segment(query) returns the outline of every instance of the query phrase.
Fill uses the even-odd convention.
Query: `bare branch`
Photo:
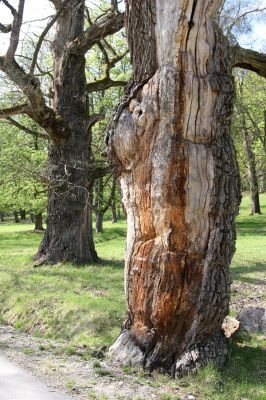
[[[6,0],[2,0],[2,4],[3,2],[6,6],[7,7],[9,8],[13,16],[15,16],[17,12],[15,8]]]
[[[124,25],[124,13],[118,13],[120,14],[113,13],[109,13],[104,17],[100,19],[100,20],[89,27],[81,36],[77,38],[72,42],[72,46],[69,47],[70,51],[86,53],[91,47],[107,36],[115,33],[122,29]]]
[[[39,38],[35,48],[30,69],[30,73],[33,73],[36,65],[39,52],[43,41],[45,37],[50,29],[54,24],[61,14],[63,10],[65,5],[67,4],[69,0],[65,0],[62,4],[61,6],[43,31]]]
[[[243,48],[239,46],[236,46],[232,48],[232,67],[238,67],[253,71],[255,72],[259,75],[265,78],[266,78],[266,54],[256,52],[252,50]]]
[[[89,120],[88,127],[89,130],[93,125],[102,120],[106,117],[105,116],[101,114],[95,114],[91,116]]]
[[[27,103],[26,103],[24,104],[23,104],[8,108],[0,109],[0,118],[6,118],[14,115],[23,114],[27,114],[29,107]]]
[[[18,45],[19,40],[20,30],[22,23],[23,13],[25,0],[20,0],[19,2],[18,11],[14,13],[14,18],[11,31],[10,42],[9,47],[6,54],[6,60],[10,60],[13,59]]]
[[[106,90],[112,87],[123,87],[127,85],[127,81],[120,80],[116,81],[112,80],[110,76],[110,70],[114,67],[116,63],[123,59],[123,58],[128,52],[128,50],[123,53],[119,55],[117,55],[111,60],[110,61],[107,53],[104,47],[101,43],[97,43],[102,52],[106,63],[104,77],[101,79],[97,81],[88,83],[86,87],[87,93],[89,93]]]
[[[86,87],[87,93],[91,93],[101,91],[106,90],[112,87],[122,87],[126,86],[128,82],[126,81],[118,80],[120,81],[115,81],[109,78],[104,78],[100,80],[93,82],[87,84],[87,89]]]
[[[46,134],[35,131],[32,130],[19,123],[10,117],[7,117],[6,119],[8,122],[9,123],[26,133],[27,133],[35,137],[38,137],[43,138],[47,140],[50,137]]]
[[[52,4],[53,2],[54,7],[57,9],[59,9],[60,8],[62,4],[62,0],[49,0]]]

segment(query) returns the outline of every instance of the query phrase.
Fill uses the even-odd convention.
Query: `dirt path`
[[[151,383],[146,383],[136,375],[134,376],[125,374],[117,365],[94,359],[87,361],[82,360],[80,356],[71,356],[64,354],[60,354],[60,344],[52,341],[34,337],[11,327],[6,325],[0,327],[0,348],[1,356],[7,357],[11,361],[21,366],[32,373],[37,377],[45,384],[71,396],[74,399],[98,399],[103,400],[110,399],[115,400],[148,399],[160,399],[160,394],[166,391],[161,389],[151,387]]]
[[[0,400],[8,400],[12,399],[21,400],[71,400],[70,396],[65,396],[46,386],[39,380],[34,377],[33,375],[26,372],[23,368],[19,367],[14,364],[9,362],[7,359],[0,356]]]

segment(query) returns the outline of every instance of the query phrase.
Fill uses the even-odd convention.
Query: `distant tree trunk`
[[[103,203],[104,199],[103,192],[103,178],[101,177],[95,181],[95,198],[96,220],[95,227],[96,233],[101,233],[103,230],[103,210],[102,210],[104,206]]]
[[[261,179],[260,192],[262,193],[266,192],[266,171],[264,170],[262,174]]]
[[[117,216],[116,199],[116,179],[114,175],[113,178],[113,183],[114,187],[113,194],[113,199],[111,201],[112,220],[112,224],[117,223]]]
[[[96,219],[95,226],[96,233],[102,233],[103,231],[103,215],[101,211],[98,211],[96,215]]]
[[[93,184],[92,181],[89,185],[89,200],[87,205],[88,221],[88,230],[89,244],[93,258],[93,260],[98,260],[98,256],[96,251],[94,242],[93,237]]]
[[[15,210],[13,213],[14,218],[14,222],[17,223],[19,223],[18,212]]]
[[[61,139],[52,141],[49,146],[48,153],[48,163],[47,174],[52,185],[49,189],[48,197],[47,228],[36,258],[40,263],[49,262],[53,263],[66,260],[79,264],[96,261],[94,244],[92,246],[92,238],[88,237],[89,230],[88,223],[88,213],[87,204],[89,196],[88,188],[89,182],[89,176],[88,163],[90,159],[88,142],[89,130],[89,118],[86,103],[85,57],[82,53],[68,51],[68,43],[83,33],[84,17],[84,0],[74,0],[68,2],[64,7],[64,11],[57,20],[56,37],[53,44],[54,52],[54,98],[53,105],[54,111],[64,120],[64,128],[68,131],[62,131]]]
[[[20,209],[20,212],[21,220],[25,220],[26,218],[26,210],[22,209]]]
[[[249,135],[247,129],[244,114],[242,118],[242,123],[244,124],[242,128],[243,136],[244,147],[247,159],[249,184],[251,200],[251,215],[256,214],[261,214],[259,194],[259,188],[256,168],[256,164],[255,155],[252,148],[250,141]]]
[[[114,199],[111,206],[112,214],[112,224],[117,223],[118,218],[117,214],[116,203],[115,199]]]
[[[29,214],[29,221],[30,223],[34,223],[34,215],[32,211],[30,211]]]
[[[43,222],[42,213],[40,212],[41,213],[36,213],[35,216],[35,230],[38,231],[42,231],[44,230],[43,226]]]
[[[125,282],[128,315],[121,334],[110,350],[112,357],[123,364],[139,364],[150,370],[166,371],[176,376],[181,376],[211,361],[219,366],[223,365],[227,352],[227,343],[221,329],[222,322],[229,309],[230,278],[228,268],[235,250],[235,219],[240,201],[239,178],[230,131],[230,126],[234,92],[229,46],[214,22],[214,18],[220,2],[210,0],[178,1],[161,0],[153,3],[147,0],[127,0],[127,20],[129,44],[133,66],[133,82],[127,96],[119,108],[110,126],[108,142],[110,157],[120,177],[128,224]]]
[[[0,222],[4,222],[4,213],[0,211]]]

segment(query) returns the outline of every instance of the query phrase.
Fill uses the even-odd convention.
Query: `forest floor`
[[[175,400],[181,399],[214,400],[266,400],[266,338],[260,335],[250,336],[239,334],[229,344],[229,360],[221,372],[209,365],[197,375],[178,380],[154,373],[150,375],[138,369],[122,368],[110,362],[106,356],[106,349],[116,338],[125,313],[123,286],[123,261],[125,244],[126,226],[123,221],[115,225],[105,222],[104,232],[96,236],[97,250],[102,260],[100,264],[78,268],[70,264],[33,268],[32,257],[42,236],[32,232],[32,226],[25,224],[0,224],[0,324],[0,352],[12,361],[24,366],[46,382],[77,399],[120,400],[142,399]],[[231,267],[232,281],[231,314],[236,316],[243,307],[252,305],[266,307],[265,285],[266,281],[266,194],[261,196],[263,208],[263,216],[249,216],[248,198],[244,197],[237,223],[238,236],[236,253]]]

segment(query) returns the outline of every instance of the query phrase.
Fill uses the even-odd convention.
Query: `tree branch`
[[[108,89],[112,87],[123,87],[127,85],[127,81],[120,80],[116,81],[112,80],[110,77],[110,70],[115,67],[115,64],[121,60],[122,60],[124,56],[128,53],[128,50],[123,53],[119,55],[115,54],[117,55],[111,60],[109,60],[108,54],[105,49],[103,45],[99,42],[98,45],[103,54],[104,59],[106,64],[105,66],[104,77],[101,79],[97,81],[88,83],[86,87],[86,90],[88,94],[93,92],[102,91]]]
[[[6,0],[2,0],[2,4],[3,2],[6,6],[7,7],[9,8],[13,16],[15,16],[15,15],[17,12],[15,8]]]
[[[26,133],[27,133],[35,137],[38,137],[43,138],[47,140],[50,137],[46,134],[37,132],[30,129],[19,123],[13,119],[9,117],[6,118],[6,119],[8,122],[9,123]]]
[[[88,94],[94,92],[106,90],[112,87],[122,87],[126,86],[128,82],[126,81],[115,81],[107,77],[95,82],[88,83],[86,89]]]
[[[266,78],[266,54],[260,53],[257,52],[252,50],[243,48],[239,46],[234,46],[232,49],[232,64],[231,62],[232,67],[238,67],[253,71],[257,73],[259,75],[265,78]]]
[[[57,12],[53,17],[49,23],[47,25],[40,36],[36,45],[32,59],[32,61],[30,69],[30,73],[33,73],[36,65],[39,52],[43,41],[45,37],[50,29],[54,24],[61,14],[63,10],[65,5],[67,4],[69,0],[65,0],[60,7]]]
[[[21,26],[22,24],[23,13],[25,0],[20,0],[19,2],[18,11],[15,11],[12,27],[9,47],[6,54],[6,60],[8,61],[13,59],[18,45]]]
[[[30,74],[26,74],[22,67],[19,66],[17,62],[13,59],[6,63],[5,57],[0,57],[0,68],[21,90],[29,100],[30,104],[28,104],[24,112],[44,129],[45,129],[51,138],[55,140],[59,138],[64,138],[68,136],[68,129],[62,120],[57,118],[55,113],[52,108],[51,108],[46,105],[44,97],[40,87],[40,83],[36,76]],[[14,115],[15,113],[9,115]]]
[[[14,115],[23,114],[27,114],[29,107],[27,103],[19,105],[13,107],[2,109],[0,109],[0,118],[6,118]]]
[[[84,54],[94,45],[102,39],[107,36],[115,33],[122,29],[124,25],[124,13],[118,13],[118,14],[111,12],[97,22],[92,25],[79,37],[75,39],[69,47],[70,51],[77,52],[81,52]]]
[[[90,129],[93,125],[102,120],[106,117],[105,116],[101,114],[94,114],[89,118],[88,125],[88,129]]]

